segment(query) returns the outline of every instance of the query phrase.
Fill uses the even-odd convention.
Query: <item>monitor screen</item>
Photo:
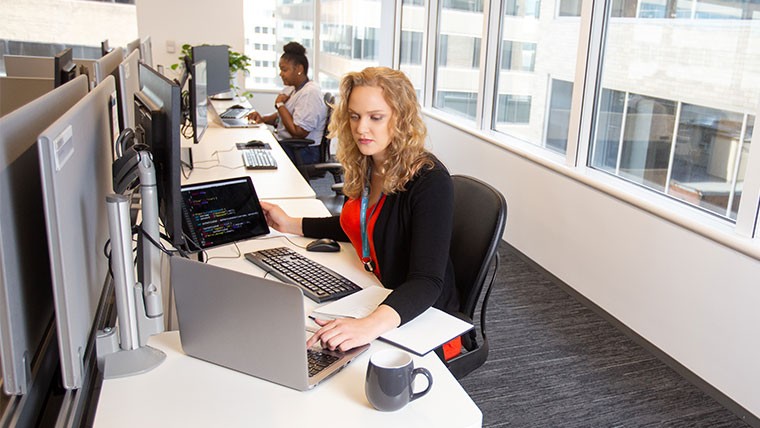
[[[192,58],[193,62],[206,61],[207,77],[207,92],[208,96],[230,91],[229,49],[227,45],[203,45],[192,47]]]
[[[123,50],[121,47],[117,47],[102,57],[94,61],[95,81],[96,85],[100,83],[109,75],[113,75],[117,82],[117,91],[119,90],[118,81],[118,67],[123,59]]]
[[[149,35],[141,40],[139,46],[140,54],[142,61],[147,65],[153,67],[152,56],[152,43]]]
[[[54,87],[57,87],[73,79],[76,75],[76,66],[73,60],[73,53],[71,48],[67,48],[55,55],[54,60]]]
[[[101,41],[101,56],[104,56],[113,50],[110,48],[110,44],[108,39],[104,39],[106,40]]]
[[[39,157],[54,300],[56,324],[63,386],[67,389],[80,389],[86,376],[84,358],[87,352],[101,297],[107,283],[109,268],[104,252],[109,236],[105,197],[112,192],[112,155],[113,133],[110,117],[115,87],[113,77],[109,76],[39,135],[38,142]]]
[[[135,129],[134,108],[134,99],[135,93],[139,91],[140,87],[138,66],[139,58],[139,53],[133,50],[119,65],[117,82],[119,89],[117,92],[119,111],[119,123],[121,131],[126,128]]]
[[[180,193],[181,181],[180,137],[181,111],[180,89],[178,85],[144,63],[139,63],[140,90],[135,97],[135,132],[142,137],[152,155],[156,172],[158,195],[159,215],[165,230],[174,246],[179,247],[183,245],[181,221],[181,197]]]
[[[127,43],[125,54],[127,55],[133,52],[133,51],[137,51],[139,52],[141,40],[138,38]]]
[[[246,176],[238,178],[182,186],[183,208],[183,222],[188,239],[192,241],[189,245],[192,250],[198,250],[242,240],[269,233],[269,229],[261,206],[250,177]]]
[[[191,77],[189,90],[190,96],[190,118],[193,129],[193,135],[194,143],[199,143],[208,126],[207,107],[208,103],[207,92],[207,74],[205,61],[192,63],[191,70]]]
[[[0,204],[4,213],[0,218],[0,360],[2,364],[2,381],[4,393],[11,395],[27,394],[33,360],[37,358],[42,340],[54,316],[52,283],[40,173],[40,164],[36,146],[37,136],[87,94],[89,85],[83,75],[72,81],[30,102],[0,119]]]

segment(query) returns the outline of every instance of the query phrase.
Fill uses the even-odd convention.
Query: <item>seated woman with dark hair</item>
[[[264,116],[256,112],[249,114],[248,119],[256,123],[265,123],[275,127],[277,139],[296,138],[309,138],[315,142],[301,153],[302,161],[308,165],[319,161],[319,145],[321,141],[325,125],[327,111],[319,85],[309,79],[307,75],[309,66],[305,48],[297,42],[290,42],[283,47],[284,52],[279,61],[280,76],[286,88],[276,97],[274,113]],[[286,153],[295,163],[295,156],[292,149],[284,145]]]
[[[377,309],[365,318],[355,319],[316,320],[321,327],[307,342],[307,347],[319,342],[328,349],[347,350],[370,342],[386,332],[413,319],[432,306],[450,313],[458,311],[458,299],[455,287],[453,266],[449,253],[453,221],[453,185],[448,171],[434,155],[425,149],[426,130],[412,84],[402,72],[383,67],[377,67],[347,74],[340,84],[340,102],[334,111],[330,124],[331,136],[339,138],[337,157],[345,169],[344,194],[348,197],[340,216],[321,218],[292,218],[276,205],[262,202],[270,226],[282,232],[314,237],[350,241],[367,269],[379,278],[383,286],[393,291]],[[448,358],[458,355],[461,349],[461,342],[458,338],[443,346],[443,354]]]

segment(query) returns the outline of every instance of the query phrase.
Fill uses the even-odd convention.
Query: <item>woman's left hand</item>
[[[331,320],[324,320],[316,319],[315,322],[322,327],[307,341],[307,348],[312,346],[319,342],[323,348],[344,352],[369,343],[384,333],[400,325],[400,318],[396,311],[385,305],[380,305],[373,313],[366,317],[357,319],[347,318],[339,318]]]

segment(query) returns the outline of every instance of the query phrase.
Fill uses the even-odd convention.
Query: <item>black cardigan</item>
[[[431,169],[425,168],[397,194],[387,195],[374,227],[373,240],[384,287],[395,290],[383,301],[400,315],[402,325],[432,306],[450,313],[458,312],[458,297],[455,289],[453,265],[449,254],[453,216],[453,186],[448,170],[434,157],[435,166]],[[340,224],[339,216],[321,218],[304,218],[302,224],[304,236],[349,241]]]

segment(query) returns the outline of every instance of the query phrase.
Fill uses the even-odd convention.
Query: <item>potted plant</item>
[[[248,69],[251,65],[251,59],[249,56],[233,50],[228,45],[229,53],[230,87],[233,96],[239,96],[250,97],[251,93],[247,91],[240,94],[240,89],[237,85],[237,74],[241,71],[247,74],[248,73]],[[171,65],[170,68],[175,71],[181,70],[180,66],[184,68],[184,63],[183,58],[186,56],[192,60],[192,46],[189,44],[183,44],[181,50],[180,62]]]

